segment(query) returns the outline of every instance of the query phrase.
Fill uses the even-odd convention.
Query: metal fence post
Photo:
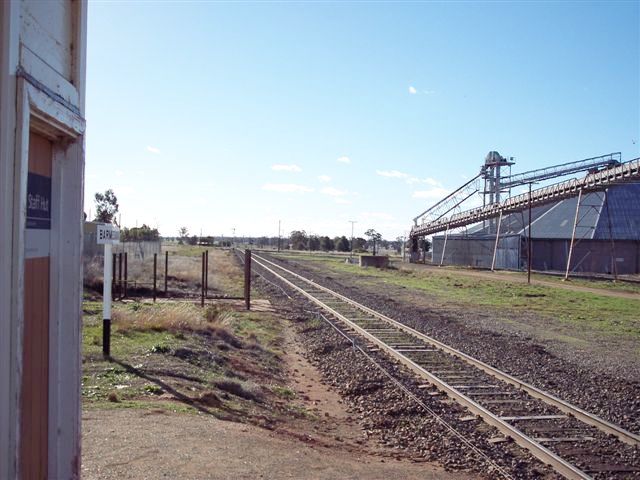
[[[164,285],[164,291],[165,297],[167,296],[168,286],[167,288],[168,276],[168,251],[165,251],[165,266]]]
[[[246,309],[250,311],[250,294],[251,272],[251,250],[245,250],[244,275],[244,296]]]
[[[154,253],[153,258],[153,301],[156,302],[157,292],[157,253]]]
[[[118,299],[122,299],[123,294],[122,279],[123,261],[123,257],[122,252],[118,254]]]
[[[206,253],[202,252],[201,269],[201,306],[204,307],[205,300],[204,296],[205,292],[204,281],[205,283],[205,254]]]
[[[128,254],[126,251],[124,254],[124,297],[126,298],[128,295]]]
[[[205,298],[209,297],[208,296],[208,268],[209,252],[207,249],[205,252],[205,279],[204,283],[205,291]]]

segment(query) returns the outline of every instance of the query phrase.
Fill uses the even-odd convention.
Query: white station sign
[[[111,224],[102,224],[97,226],[97,244],[119,244],[120,240],[120,230],[115,226]]]

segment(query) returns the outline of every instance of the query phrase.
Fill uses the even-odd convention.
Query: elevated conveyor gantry
[[[535,190],[519,195],[508,198],[501,202],[497,202],[453,214],[447,217],[444,214],[433,220],[418,225],[417,220],[422,217],[416,217],[415,222],[410,234],[410,238],[416,238],[472,224],[507,214],[520,212],[530,207],[536,207],[579,195],[580,191],[587,192],[603,190],[610,185],[633,181],[640,181],[640,158],[635,159],[621,164],[614,158],[620,154],[611,154],[601,157],[596,157],[592,159],[597,164],[596,158],[604,162],[609,157],[612,167],[590,173],[582,178],[569,180]],[[547,178],[554,178],[549,176],[541,177],[543,169],[520,175],[517,184],[530,183],[534,177],[533,172],[541,172],[537,179]],[[565,174],[572,168],[578,168],[578,166],[568,167],[572,164],[564,164],[565,169],[556,170],[555,176]],[[584,166],[577,170],[571,172],[584,170]],[[504,177],[505,181],[511,177]],[[596,168],[591,165],[587,168]],[[576,164],[581,162],[571,162]]]

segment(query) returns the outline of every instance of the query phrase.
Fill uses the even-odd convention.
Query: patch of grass
[[[143,387],[145,392],[154,395],[160,395],[164,393],[163,389],[159,386],[155,384],[147,384]]]
[[[224,323],[229,326],[236,334],[253,342],[270,348],[279,346],[282,340],[280,336],[281,328],[277,319],[274,315],[262,312],[235,312],[231,321],[228,320]]]
[[[270,388],[272,392],[281,397],[285,399],[289,399],[290,400],[296,398],[296,394],[294,390],[286,386],[272,385]]]
[[[299,418],[306,418],[312,420],[317,419],[317,415],[303,406],[302,405],[288,404],[284,408],[292,415]]]

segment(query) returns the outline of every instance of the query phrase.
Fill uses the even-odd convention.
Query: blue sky
[[[150,224],[169,237],[186,225],[193,234],[228,235],[276,235],[280,219],[284,233],[299,228],[315,234],[350,235],[350,220],[356,220],[356,236],[373,227],[390,240],[407,232],[414,216],[477,173],[488,150],[516,157],[515,172],[621,151],[625,160],[640,156],[640,7],[638,2],[346,3],[243,3],[91,2],[89,6],[85,210],[94,212],[93,193],[112,187],[119,198],[123,225]]]

